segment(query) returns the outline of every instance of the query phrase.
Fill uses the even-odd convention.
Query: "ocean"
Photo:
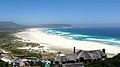
[[[87,28],[73,27],[65,27],[61,28],[43,28],[39,30],[46,33],[50,34],[48,35],[53,35],[62,36],[66,38],[77,40],[82,41],[87,41],[98,42],[106,44],[115,46],[119,46],[120,48],[120,28],[116,27],[117,28],[113,27],[115,28],[111,27],[110,29],[110,27],[102,28]]]

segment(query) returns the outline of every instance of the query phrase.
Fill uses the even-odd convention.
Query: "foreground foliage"
[[[120,52],[118,55],[112,58],[107,59],[103,61],[99,61],[93,62],[90,64],[85,66],[88,67],[120,67]]]

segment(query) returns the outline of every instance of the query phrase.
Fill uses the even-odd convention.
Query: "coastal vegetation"
[[[21,42],[17,41],[15,41],[16,37],[15,37],[11,34],[14,33],[18,30],[3,29],[5,30],[1,29],[3,30],[0,30],[0,48],[12,53],[13,53],[12,50],[14,50],[18,47],[23,45]]]

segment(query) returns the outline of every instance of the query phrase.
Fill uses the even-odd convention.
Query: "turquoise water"
[[[120,46],[120,28],[83,28],[74,27],[70,28],[44,28],[40,29],[40,30],[49,34],[52,35],[62,36],[67,38],[76,40],[85,41],[99,42],[102,43],[116,46]]]

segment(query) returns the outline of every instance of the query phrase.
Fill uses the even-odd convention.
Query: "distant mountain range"
[[[38,28],[42,27],[53,28],[66,27],[71,27],[71,25],[69,24],[42,24],[29,26],[22,25],[9,21],[0,21],[0,29],[7,29],[5,28],[9,29],[22,28]]]
[[[37,28],[41,27],[50,28],[54,28],[67,27],[71,27],[73,25],[67,24],[41,24],[37,25],[29,26],[31,27],[37,27]]]

